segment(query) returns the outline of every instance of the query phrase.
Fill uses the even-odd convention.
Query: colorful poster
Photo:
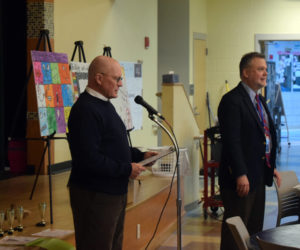
[[[60,133],[66,133],[66,126],[71,107],[74,102],[74,92],[69,67],[67,54],[41,51],[31,51],[37,100],[41,136],[46,136],[55,132]]]

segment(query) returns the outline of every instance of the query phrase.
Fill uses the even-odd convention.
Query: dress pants
[[[75,231],[76,245],[76,250],[121,250],[122,248],[123,235],[125,212],[127,201],[127,194],[121,195],[113,195],[97,192],[93,192],[76,187],[70,186],[69,188],[71,205],[73,214],[73,218]]]
[[[249,236],[263,230],[264,215],[265,203],[265,184],[259,184],[254,191],[248,193],[247,197],[239,197],[236,191],[231,189],[221,189],[221,196],[223,204],[225,209],[222,223],[221,242],[221,250],[233,250],[238,249],[237,245],[236,245],[232,234],[230,230],[225,221],[228,218],[235,216],[240,216],[249,232]]]

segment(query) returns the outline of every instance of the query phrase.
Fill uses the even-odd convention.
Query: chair
[[[248,247],[246,242],[249,241],[250,235],[249,237],[249,233],[244,223],[240,217],[238,216],[234,216],[236,217],[231,217],[226,219],[226,222],[230,230],[239,249],[240,250],[248,250]]]
[[[260,248],[263,250],[299,250],[300,248],[291,247],[280,245],[266,241],[262,239],[257,236],[256,235],[256,239]]]
[[[295,172],[293,171],[282,171],[284,172],[280,172],[281,178],[282,179],[280,187],[277,186],[277,182],[275,181],[274,181],[277,193],[278,201],[278,213],[276,226],[300,223],[300,198],[297,194],[293,187],[300,183],[299,182]],[[298,220],[289,222],[287,223],[281,224],[281,219],[285,217],[289,217],[290,216],[298,216]]]

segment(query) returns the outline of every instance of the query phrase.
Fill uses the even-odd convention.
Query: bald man
[[[128,143],[126,129],[122,121],[109,99],[117,98],[119,89],[122,85],[122,74],[120,65],[116,60],[105,56],[98,56],[90,64],[88,75],[88,84],[85,92],[81,94],[71,110],[68,124],[69,130],[69,142],[72,158],[72,168],[69,183],[70,199],[73,215],[77,250],[102,249],[100,250],[122,249],[123,229],[127,195],[128,178],[136,178],[145,168],[141,165],[136,163],[157,153],[151,152],[142,153],[137,149],[130,147]]]

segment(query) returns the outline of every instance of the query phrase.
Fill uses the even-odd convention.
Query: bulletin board
[[[74,102],[74,91],[70,75],[70,73],[67,54],[41,51],[31,51],[35,85],[37,100],[40,131],[41,136],[45,136],[50,135],[55,132],[60,133],[66,133],[67,123],[71,108]]]

